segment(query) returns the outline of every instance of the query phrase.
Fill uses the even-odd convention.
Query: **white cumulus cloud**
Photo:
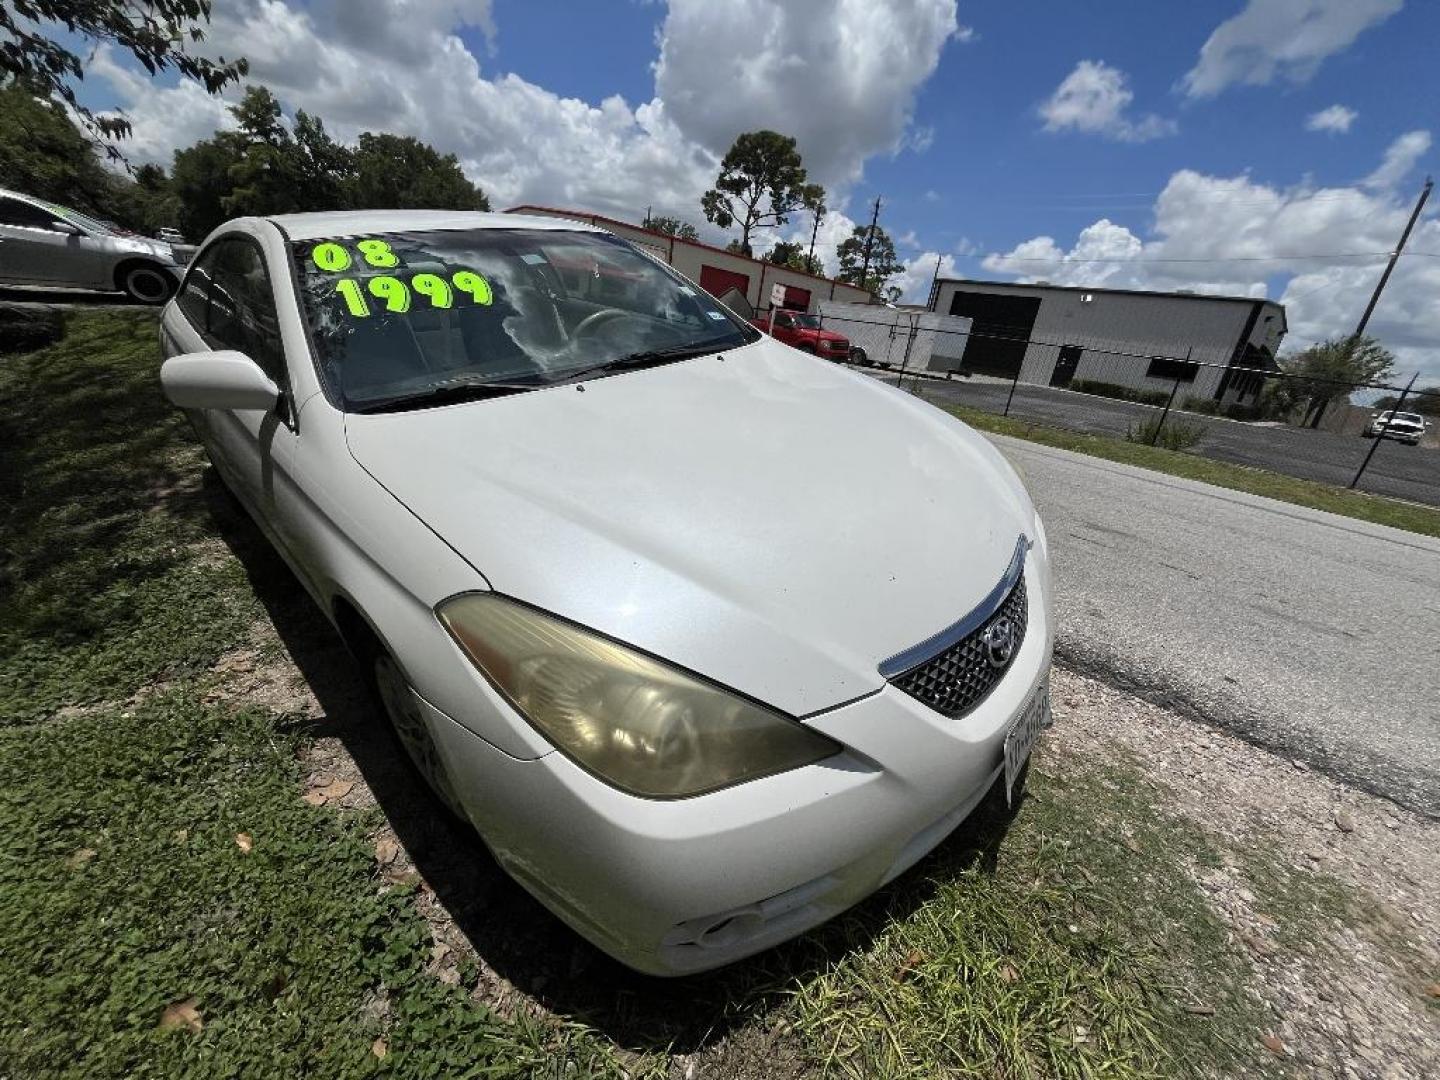
[[[1196,64],[1181,80],[1185,93],[1194,98],[1212,97],[1234,84],[1265,85],[1279,76],[1298,83],[1309,79],[1326,59],[1348,48],[1360,34],[1400,11],[1404,0],[1249,0],[1243,11],[1220,24],[1203,45]]]
[[[1359,115],[1357,111],[1337,103],[1308,116],[1305,123],[1305,130],[1335,134],[1347,133]]]
[[[1050,97],[1038,107],[1046,131],[1057,132],[1071,130],[1096,134],[1121,141],[1140,142],[1176,133],[1177,126],[1174,121],[1150,114],[1135,120],[1126,114],[1134,96],[1122,71],[1103,62],[1082,60],[1065,78]]]
[[[795,136],[812,178],[834,188],[858,179],[866,157],[900,149],[908,133],[916,91],[935,69],[943,46],[958,30],[955,0],[899,0],[878,4],[868,0],[735,0],[721,5],[709,0],[672,0],[660,34],[661,53],[655,68],[656,94],[681,132],[719,157],[739,133],[767,126]],[[925,142],[923,131],[916,137],[916,146]]]
[[[1408,175],[1415,165],[1428,151],[1432,142],[1431,134],[1425,130],[1416,130],[1401,135],[1388,147],[1380,165],[1362,181],[1363,185],[1372,189],[1383,190],[1393,188]]]
[[[1289,188],[1258,182],[1247,176],[1218,177],[1188,169],[1175,172],[1153,205],[1153,227],[1143,231],[1103,218],[1084,228],[1068,246],[1051,236],[1037,236],[984,259],[982,266],[993,273],[1023,280],[1048,280],[1058,284],[1175,290],[1258,297],[1269,295],[1270,282],[1281,281],[1279,300],[1287,306],[1290,348],[1352,331],[1414,203],[1387,185],[1316,188],[1301,183]],[[1440,253],[1440,215],[1432,214],[1420,221],[1370,324],[1369,331],[1397,354],[1401,371],[1422,370],[1432,379],[1440,378],[1440,262],[1422,253]],[[1413,151],[1421,141],[1405,136],[1396,141]],[[1397,156],[1393,145],[1385,162]]]
[[[488,76],[456,31],[476,26],[491,43],[499,33],[490,0],[232,0],[216,7],[207,39],[196,50],[250,59],[250,81],[270,87],[285,106],[319,115],[335,137],[351,141],[364,129],[412,135],[456,156],[499,208],[524,202],[572,207],[635,220],[649,207],[705,226],[697,204],[730,142],[739,132],[769,125],[796,136],[812,177],[838,189],[860,177],[867,157],[926,145],[927,133],[911,129],[915,93],[937,65],[941,48],[956,31],[955,0],[912,0],[878,6],[851,0],[801,0],[783,5],[754,2],[723,8],[697,0],[672,0],[657,37],[654,97],[636,104],[614,95],[597,102],[562,96],[515,75]],[[125,148],[134,161],[168,164],[173,150],[230,123],[224,107],[241,94],[235,87],[216,100],[185,84],[170,89],[108,59],[91,69],[114,87],[137,135]]]

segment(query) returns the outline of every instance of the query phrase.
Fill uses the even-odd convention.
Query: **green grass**
[[[294,718],[216,697],[215,658],[247,639],[276,601],[215,535],[233,536],[199,482],[201,460],[186,425],[159,399],[153,315],[121,311],[74,316],[62,343],[0,363],[0,451],[15,464],[0,479],[0,1076],[620,1077],[684,1073],[673,1053],[694,1054],[705,1076],[1186,1076],[1204,1070],[1256,1075],[1273,1065],[1257,1047],[1262,1023],[1245,968],[1186,868],[1221,857],[1200,832],[1157,811],[1164,798],[1125,764],[1084,767],[1042,742],[1029,799],[1014,818],[990,806],[915,870],[824,928],[744,965],[673,984],[630,976],[590,955],[511,885],[492,882],[483,898],[462,890],[457,926],[482,927],[478,957],[533,989],[541,972],[551,984],[539,1000],[501,1011],[479,995],[483,974],[470,954],[455,986],[427,970],[432,937],[413,887],[378,874],[371,841],[382,813],[310,807],[299,799],[309,734]],[[193,1001],[200,1030],[160,1030],[166,1006]],[[266,663],[289,663],[273,639],[258,650]],[[1282,879],[1276,895],[1313,885]]]
[[[1226,944],[1224,928],[1183,866],[1213,864],[1220,856],[1196,828],[1167,819],[1154,808],[1159,796],[1130,767],[1121,765],[1032,775],[1032,794],[997,849],[942,851],[891,903],[908,906],[905,893],[917,890],[924,898],[902,917],[890,918],[873,940],[852,950],[831,970],[796,991],[799,1026],[828,1072],[858,1077],[1184,1075],[1201,1068],[1261,1076],[1271,1065],[1253,1052],[1267,1018],[1249,993],[1246,965]]]
[[[1253,468],[1211,460],[1195,455],[1115,438],[1081,433],[992,414],[964,406],[941,404],[944,409],[978,429],[1170,474],[1361,520],[1431,536],[1440,536],[1440,510]]]
[[[583,1026],[525,1016],[505,1020],[424,970],[432,937],[407,887],[377,879],[369,836],[382,821],[378,813],[318,811],[299,800],[302,736],[285,717],[204,702],[216,679],[206,671],[263,613],[240,565],[218,541],[199,489],[201,460],[185,423],[158,394],[156,322],[148,312],[114,312],[73,317],[63,343],[0,363],[0,449],[9,467],[0,476],[0,953],[0,1076],[528,1076],[569,1068],[578,1076],[619,1076],[618,1058]],[[203,1020],[198,1032],[159,1029],[166,1005],[192,999]],[[241,831],[254,838],[248,855],[235,842]],[[383,1061],[371,1049],[378,1036],[389,1044]]]
[[[156,679],[201,672],[242,635],[260,611],[234,559],[197,559],[193,547],[211,534],[198,492],[201,458],[183,417],[163,400],[158,383],[157,325],[152,315],[114,312],[74,318],[64,341],[37,353],[0,360],[0,552],[0,724],[32,722],[60,708],[125,697]]]

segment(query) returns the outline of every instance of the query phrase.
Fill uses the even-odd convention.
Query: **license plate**
[[[1020,774],[1030,754],[1036,738],[1041,730],[1048,725],[1050,710],[1048,683],[1043,684],[1007,732],[1004,743],[1005,782],[1007,805],[1012,804],[1014,783]]]

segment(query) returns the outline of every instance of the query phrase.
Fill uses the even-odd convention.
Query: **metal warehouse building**
[[[1276,370],[1275,356],[1287,328],[1284,306],[1269,300],[1188,293],[1017,284],[963,279],[938,279],[932,291],[929,308],[935,312],[972,318],[973,327],[960,360],[963,371],[1013,378],[1018,370],[1020,381],[1062,387],[1078,380],[1105,382],[1145,390],[1170,391],[1178,378],[1186,395],[1240,405],[1252,404],[1263,386],[1264,376],[1230,369]]]
[[[769,311],[771,287],[778,283],[785,287],[784,309],[815,312],[822,301],[844,301],[854,303],[870,303],[875,301],[868,291],[842,282],[741,255],[697,241],[686,240],[588,212],[522,204],[507,212],[568,219],[598,226],[651,252],[722,301],[732,290],[743,297],[752,311],[760,313]]]

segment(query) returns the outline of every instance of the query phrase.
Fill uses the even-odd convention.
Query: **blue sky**
[[[455,154],[500,207],[535,201],[639,220],[647,206],[694,220],[711,240],[725,236],[702,221],[697,200],[736,133],[765,126],[796,135],[811,170],[833,193],[819,251],[828,261],[877,193],[886,200],[881,222],[900,243],[907,297],[922,295],[938,256],[947,274],[1267,295],[1286,301],[1295,343],[1342,332],[1359,312],[1426,172],[1437,167],[1432,131],[1440,122],[1440,4],[1430,0],[1052,0],[888,0],[650,0],[218,0],[207,49],[250,58],[253,78],[273,88],[287,107],[315,112],[343,139],[370,128],[411,133]],[[167,162],[173,150],[228,122],[224,104],[164,76],[153,84],[118,55],[102,50],[88,69],[83,96],[96,107],[125,107],[137,124],[131,157]],[[1407,364],[1440,374],[1440,257],[1440,204],[1422,222],[1374,325]],[[799,219],[763,242],[810,231]]]
[[[851,217],[878,194],[885,200],[882,222],[896,237],[913,231],[928,247],[951,247],[965,239],[987,250],[1006,249],[1038,232],[1069,238],[1101,215],[1143,231],[1155,198],[1175,169],[1190,168],[1227,176],[1242,172],[1286,188],[1308,177],[1320,184],[1351,184],[1369,173],[1396,135],[1440,123],[1440,3],[1416,3],[1360,35],[1353,46],[1327,59],[1307,81],[1236,87],[1210,100],[1188,101],[1177,86],[1215,26],[1244,6],[1234,2],[1158,3],[1153,0],[1097,0],[1091,3],[993,0],[963,4],[958,15],[974,36],[967,42],[951,41],[917,96],[913,124],[935,133],[925,154],[877,155],[866,163],[864,181],[851,187]],[[595,101],[615,93],[637,102],[652,93],[656,34],[664,20],[664,6],[641,3],[572,4],[501,0],[494,7],[498,30],[491,65],[565,95]],[[1046,133],[1036,109],[1082,58],[1103,62],[1126,72],[1137,110],[1173,118],[1177,134],[1130,145],[1076,133]],[[1304,130],[1305,118],[1338,102],[1360,113],[1345,136]],[[757,117],[755,125],[787,130],[783,101]],[[484,36],[471,30],[470,43],[483,56]]]

